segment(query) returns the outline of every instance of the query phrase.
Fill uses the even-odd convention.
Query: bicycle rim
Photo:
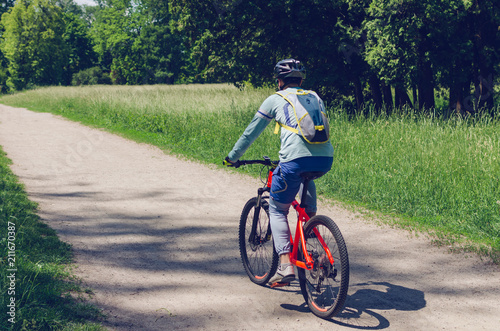
[[[340,231],[334,221],[325,216],[319,215],[312,218],[305,224],[304,231],[306,242],[306,248],[309,255],[314,259],[314,267],[311,271],[299,268],[299,280],[303,296],[311,311],[316,315],[322,318],[329,318],[341,312],[345,303],[349,282],[349,265],[347,249],[343,238]],[[333,257],[334,263],[332,264],[329,259],[325,248],[314,231],[318,231],[325,244]]]
[[[274,248],[270,227],[268,207],[268,203],[264,200],[259,210],[259,214],[257,220],[255,217],[257,198],[253,198],[248,201],[244,208],[240,219],[239,238],[240,254],[244,268],[251,281],[259,285],[265,285],[276,271],[278,264],[278,256]],[[255,233],[252,237],[252,226],[254,221],[256,221],[255,228]]]

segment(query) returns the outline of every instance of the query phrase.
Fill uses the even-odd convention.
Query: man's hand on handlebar
[[[223,165],[230,167],[238,168],[241,165],[239,161],[233,162],[228,158],[230,157],[226,157],[224,161],[223,160]]]

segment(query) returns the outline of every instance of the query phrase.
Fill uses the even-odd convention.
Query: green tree
[[[142,0],[138,8],[140,30],[132,46],[135,61],[138,68],[139,75],[136,78],[136,83],[141,84],[164,83],[172,84],[179,78],[184,62],[183,56],[184,52],[181,40],[183,37],[175,32],[174,18],[170,11],[169,2],[165,0]]]
[[[14,7],[15,0],[1,0],[0,3],[0,16],[4,13],[8,11],[13,5]]]
[[[94,66],[97,62],[97,56],[93,48],[92,40],[89,34],[90,31],[85,21],[71,12],[64,14],[65,28],[64,41],[69,50],[68,64],[64,74],[64,84],[69,85],[74,74],[80,71]]]
[[[308,70],[308,76],[303,86],[319,90],[326,101],[348,100],[353,98],[358,109],[364,108],[365,102],[372,100],[379,110],[384,102],[393,104],[389,86],[383,86],[377,74],[367,63],[363,53],[367,34],[362,29],[370,0],[350,1],[308,1],[300,0],[272,1],[254,0],[245,2],[239,1],[224,1],[215,3],[210,1],[179,0],[175,2],[175,10],[179,15],[178,23],[182,32],[186,35],[187,49],[191,50],[189,63],[199,75],[207,81],[219,81],[232,82],[240,85],[248,82],[256,86],[273,84],[271,77],[273,65],[279,60],[286,57],[295,57],[305,62]],[[355,111],[351,106],[347,109]]]
[[[83,10],[82,6],[78,5],[74,0],[55,0],[55,4],[59,7],[66,13],[70,13],[80,17],[83,15]]]
[[[50,0],[19,0],[10,11],[2,15],[2,24],[5,30],[0,47],[8,63],[8,69],[10,76],[8,80],[9,87],[16,90],[22,89],[30,85],[54,85],[63,82],[64,71],[67,66],[69,51],[64,41],[65,24],[62,10]]]
[[[352,97],[358,109],[370,102],[379,110],[384,104],[390,108],[393,104],[392,87],[396,107],[408,105],[421,109],[435,108],[435,88],[444,88],[450,90],[450,104],[454,103],[464,108],[469,103],[475,109],[482,106],[491,107],[493,103],[493,90],[499,59],[499,27],[498,1],[428,0],[361,0],[311,1],[297,0],[275,1],[251,0],[244,2],[239,0],[211,1],[176,0],[173,4],[174,11],[178,16],[176,23],[189,52],[186,58],[195,78],[210,82],[227,81],[242,84],[248,82],[257,86],[271,83],[269,69],[280,58],[297,57],[306,62],[310,74],[306,84],[324,92],[326,99]],[[413,100],[409,97],[408,91],[413,91]]]
[[[96,51],[102,66],[110,70],[114,82],[118,84],[136,84],[173,83],[179,76],[184,62],[182,44],[179,40],[180,35],[173,33],[172,18],[167,1],[159,0],[145,0],[133,2],[125,0],[109,0],[100,4],[100,8],[95,14],[96,19],[92,26],[92,34]]]
[[[404,1],[396,0],[372,0],[368,9],[364,27],[367,34],[367,39],[365,56],[367,61],[385,83],[394,86],[396,94],[395,99],[397,107],[412,104],[406,91],[410,88],[418,88],[419,108],[425,107],[430,108],[435,106],[434,95],[434,89],[435,83],[432,68],[431,58],[432,48],[437,42],[434,27],[439,22],[442,11],[441,2],[426,0],[419,1],[415,0]]]
[[[452,21],[450,37],[443,45],[450,52],[441,58],[443,76],[442,85],[449,88],[449,95],[450,109],[460,114],[473,113],[482,108],[491,109],[494,105],[494,87],[499,68],[500,52],[500,36],[499,32],[500,22],[500,2],[493,0],[483,1],[458,1],[456,19]]]
[[[128,11],[131,2],[124,0],[111,0],[106,3],[100,3],[100,9],[95,14],[95,21],[92,25],[91,29],[91,33],[94,44],[94,49],[98,55],[99,61],[102,67],[111,72],[111,75],[115,83],[122,84],[126,83],[129,74],[133,68],[134,64],[130,61],[131,52],[134,36],[132,33],[136,28],[134,20],[134,13]]]
[[[8,89],[7,86],[8,73],[7,66],[7,61],[2,52],[0,52],[0,93],[4,92]],[[15,0],[1,0],[0,3],[0,17],[11,8],[14,4]],[[0,35],[3,34],[3,29],[0,25]]]
[[[449,90],[450,109],[455,109],[458,113],[473,112],[482,107],[492,108],[493,104],[494,80],[499,58],[500,44],[498,29],[500,18],[498,1],[474,1],[452,0],[443,1],[423,0],[372,0],[367,12],[368,14],[364,25],[368,38],[365,55],[367,61],[383,81],[394,86],[396,91],[396,101],[399,105],[411,102],[405,93],[409,89],[415,89],[419,92],[414,94],[414,101],[418,100],[419,108],[435,108],[434,95],[434,88],[440,86]],[[474,93],[471,93],[471,86],[475,86]]]
[[[180,15],[178,23],[182,32],[186,35],[187,49],[191,50],[191,60],[197,71],[208,81],[224,81],[239,84],[247,82],[257,86],[273,83],[271,76],[273,66],[277,61],[286,57],[296,57],[306,63],[309,73],[307,81],[308,86],[331,88],[345,93],[349,88],[348,68],[341,62],[342,52],[339,45],[344,33],[337,25],[341,16],[346,10],[341,1],[312,1],[296,0],[276,1],[253,0],[244,2],[235,0],[214,2],[207,0],[203,1],[181,0],[175,2],[175,10]]]

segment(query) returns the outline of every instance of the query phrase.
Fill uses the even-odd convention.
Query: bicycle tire
[[[241,215],[239,229],[239,245],[242,262],[245,270],[251,281],[259,285],[265,285],[276,272],[279,258],[275,250],[270,227],[269,216],[269,207],[268,202],[263,199],[260,206],[258,218],[254,220],[257,202],[257,198],[252,198],[246,204]],[[256,230],[254,238],[250,238],[254,221],[256,221],[255,228]]]
[[[349,282],[349,264],[347,248],[345,242],[339,229],[333,220],[326,216],[322,215],[318,215],[311,218],[304,226],[304,235],[306,239],[306,248],[309,254],[314,259],[314,266],[312,270],[298,268],[299,282],[303,296],[310,310],[317,316],[321,318],[328,319],[336,315],[342,311],[347,297]],[[326,256],[325,250],[313,231],[313,229],[317,229],[328,247],[334,259],[334,264],[332,265]],[[302,259],[304,255],[301,248],[298,254]]]

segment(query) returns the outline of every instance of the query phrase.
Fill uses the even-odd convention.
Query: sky
[[[92,0],[75,0],[73,1],[80,5],[95,5],[95,2]]]

